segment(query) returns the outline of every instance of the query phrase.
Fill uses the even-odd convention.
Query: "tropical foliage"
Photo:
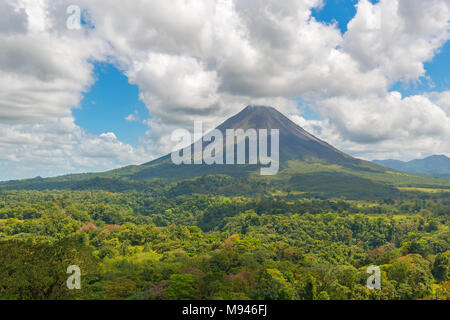
[[[319,199],[289,192],[269,193],[259,197],[228,197],[210,194],[189,195],[181,188],[170,194],[134,191],[118,193],[102,191],[0,191],[0,299],[449,299],[450,232],[449,227],[450,201],[444,194],[432,193],[412,196],[405,193],[394,199],[367,200]],[[66,285],[68,265],[78,265],[82,271],[82,290],[68,290]],[[381,290],[369,290],[366,285],[369,275],[366,271],[371,264],[381,268]]]

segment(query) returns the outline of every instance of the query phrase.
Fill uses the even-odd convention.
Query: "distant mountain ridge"
[[[433,176],[438,177],[450,177],[450,159],[444,155],[434,155],[423,159],[417,159],[406,162],[398,160],[374,160],[373,162],[380,165],[396,170],[416,174],[421,174]]]

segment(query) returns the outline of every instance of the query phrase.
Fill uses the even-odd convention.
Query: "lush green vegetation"
[[[426,190],[435,190],[440,193],[450,190],[450,178],[436,178],[389,170],[368,162],[363,161],[357,166],[352,164],[345,166],[334,164],[323,163],[315,157],[308,162],[292,160],[280,164],[280,172],[274,176],[261,176],[258,166],[250,165],[232,166],[210,165],[185,165],[177,166],[170,163],[170,158],[164,157],[150,163],[139,166],[131,166],[101,173],[76,174],[50,178],[38,178],[4,182],[0,182],[0,190],[72,190],[76,191],[87,190],[106,190],[112,192],[119,192],[142,191],[157,194],[171,195],[190,194],[191,192],[232,196],[242,195],[247,196],[258,196],[264,193],[294,190],[300,191],[314,197],[327,198],[344,196],[348,199],[382,199],[400,196],[396,194],[398,188],[420,188]]]
[[[409,189],[378,200],[321,199],[312,194],[297,192],[288,188],[282,191],[272,190],[262,183],[236,185],[234,180],[222,177],[207,177],[174,185],[161,183],[144,191],[109,192],[105,191],[0,191],[0,299],[450,299],[449,273],[450,243],[450,200],[447,192],[426,193]],[[66,270],[69,265],[79,265],[82,271],[82,290],[66,290]],[[368,275],[365,270],[371,265],[379,265],[382,271],[382,290],[369,290],[366,286]],[[218,186],[220,192],[208,192],[208,184]],[[255,188],[262,196],[247,195]],[[194,182],[201,194],[192,194]],[[232,196],[236,187],[244,196]]]

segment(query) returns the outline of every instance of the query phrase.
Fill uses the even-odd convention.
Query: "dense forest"
[[[190,194],[189,185],[180,184],[177,188],[158,187],[162,192],[152,190],[115,192],[87,190],[22,191],[0,190],[0,299],[294,299],[298,300],[359,299],[450,299],[449,265],[450,257],[450,199],[448,191],[429,193],[418,190],[405,190],[391,198],[372,200],[349,200],[343,197],[325,199],[295,192],[266,192],[259,196],[228,196],[210,193]],[[79,266],[82,273],[82,290],[68,290],[66,286],[67,268],[70,264]],[[370,290],[367,286],[367,266],[378,265],[381,270],[381,290]],[[263,188],[257,185],[248,188]]]

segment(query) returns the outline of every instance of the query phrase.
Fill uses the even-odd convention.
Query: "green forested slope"
[[[421,194],[421,198],[412,199],[407,193],[403,200],[362,201],[305,199],[292,194],[256,198],[203,195],[156,196],[151,193],[132,192],[122,193],[79,191],[2,191],[0,195],[0,299],[301,299],[449,299],[448,269],[449,265],[449,229],[450,201],[442,194]],[[74,263],[82,268],[82,290],[74,292],[65,291],[66,267]],[[367,276],[366,267],[374,264],[380,266],[382,273],[382,290],[369,290],[366,286]]]

